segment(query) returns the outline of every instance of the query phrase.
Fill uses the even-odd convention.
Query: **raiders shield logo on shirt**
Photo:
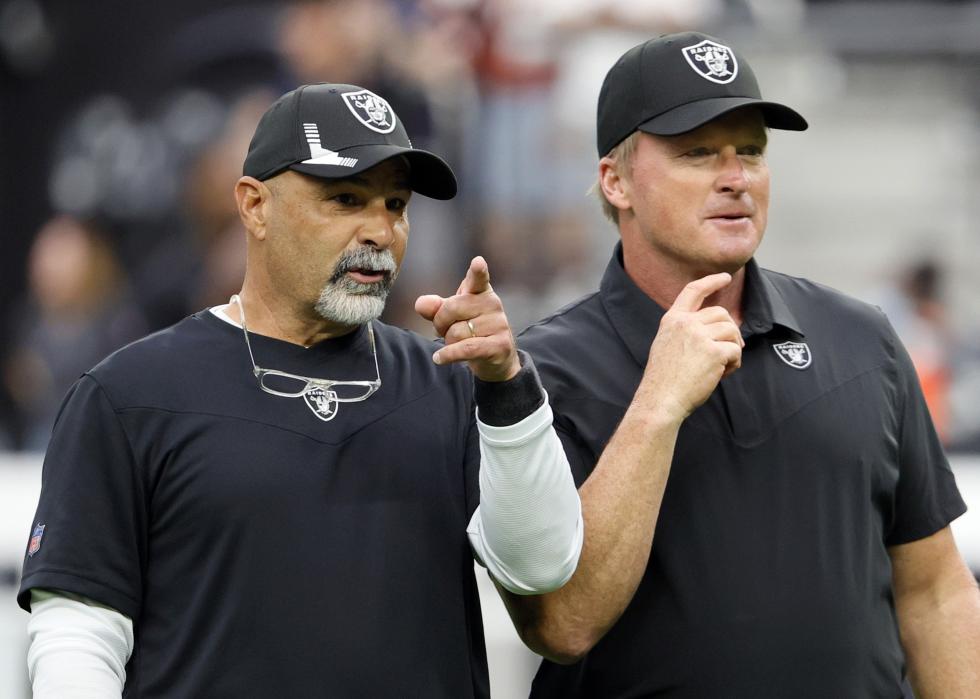
[[[330,421],[337,413],[339,404],[333,391],[326,391],[318,387],[314,387],[307,391],[303,396],[306,403],[316,416],[324,421]]]
[[[773,345],[773,348],[782,361],[791,367],[802,370],[810,366],[812,359],[809,347],[806,343],[794,342],[788,341],[783,343]]]
[[[737,76],[738,68],[737,60],[729,47],[717,43],[707,39],[696,44],[682,49],[683,55],[691,67],[700,75],[707,80],[720,84],[730,83]]]
[[[395,129],[395,115],[387,101],[367,89],[343,94],[344,101],[350,110],[358,120],[368,128],[380,133],[389,133]]]

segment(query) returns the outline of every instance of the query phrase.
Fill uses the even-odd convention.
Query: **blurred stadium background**
[[[274,97],[301,82],[351,82],[375,89],[393,104],[417,144],[445,155],[461,177],[461,195],[450,204],[413,200],[410,253],[385,319],[428,333],[411,309],[417,293],[452,291],[471,254],[485,254],[514,326],[521,327],[596,286],[616,236],[586,192],[595,174],[594,109],[601,78],[621,51],[657,33],[697,27],[734,44],[751,60],[765,95],[797,107],[812,124],[805,134],[773,133],[770,151],[774,193],[768,235],[758,257],[763,265],[815,279],[882,306],[912,354],[971,511],[953,527],[974,572],[980,574],[980,198],[980,1],[648,0],[300,0],[279,3],[224,0],[139,3],[120,0],[0,0],[0,447],[0,697],[26,698],[24,615],[13,601],[39,484],[41,455],[61,397],[75,377],[115,347],[198,309],[225,301],[241,282],[244,243],[230,194],[257,118]],[[495,697],[524,697],[535,658],[521,648],[488,584],[485,611]]]

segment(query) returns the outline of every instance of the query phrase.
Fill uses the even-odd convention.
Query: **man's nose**
[[[744,164],[733,147],[726,147],[721,151],[720,166],[720,171],[716,180],[716,187],[719,191],[740,194],[748,190],[751,180]]]
[[[360,227],[358,234],[358,241],[363,244],[380,249],[385,249],[391,245],[395,238],[395,225],[396,215],[388,209],[384,199],[372,201],[365,209],[365,219]]]

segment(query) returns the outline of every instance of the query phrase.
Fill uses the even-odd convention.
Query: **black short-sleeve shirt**
[[[64,403],[44,462],[41,498],[33,528],[44,525],[38,549],[26,558],[19,603],[27,609],[30,588],[53,588],[80,594],[115,608],[133,618],[136,641],[123,696],[134,699],[210,697],[487,697],[489,690],[481,618],[466,525],[478,502],[479,451],[469,371],[456,366],[438,367],[430,360],[436,345],[406,331],[374,322],[382,388],[364,402],[341,403],[333,419],[323,421],[303,398],[277,398],[258,389],[241,330],[205,311],[118,352],[78,380]],[[251,342],[258,365],[305,376],[344,380],[373,380],[375,367],[364,327],[353,334],[306,348],[251,333]]]
[[[708,697],[851,697],[896,699],[902,695],[904,664],[892,596],[889,546],[913,541],[938,531],[965,510],[927,412],[910,360],[881,311],[817,284],[768,271],[751,262],[747,266],[742,364],[681,427],[645,576],[621,619],[581,662],[566,667],[544,661],[535,679],[531,697],[661,697],[700,699]],[[664,311],[627,278],[618,247],[598,291],[524,331],[518,344],[532,354],[551,399],[558,429],[579,485],[587,478],[631,401]]]

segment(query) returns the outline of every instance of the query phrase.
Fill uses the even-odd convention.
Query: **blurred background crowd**
[[[980,2],[739,0],[298,0],[284,2],[78,0],[0,0],[0,451],[43,451],[62,396],[77,376],[115,348],[209,305],[224,303],[239,287],[244,269],[244,238],[231,195],[255,122],[274,97],[300,83],[325,81],[360,84],[383,95],[401,116],[415,144],[445,156],[460,177],[461,195],[450,203],[413,199],[410,252],[384,319],[430,333],[411,308],[418,293],[451,293],[473,253],[487,256],[495,286],[518,329],[595,287],[617,236],[587,192],[595,176],[594,115],[599,84],[621,52],[655,34],[696,27],[731,42],[750,58],[765,95],[795,106],[811,121],[811,131],[772,137],[773,200],[769,231],[759,255],[761,264],[829,284],[882,306],[910,349],[944,440],[951,451],[980,451],[980,142]]]

